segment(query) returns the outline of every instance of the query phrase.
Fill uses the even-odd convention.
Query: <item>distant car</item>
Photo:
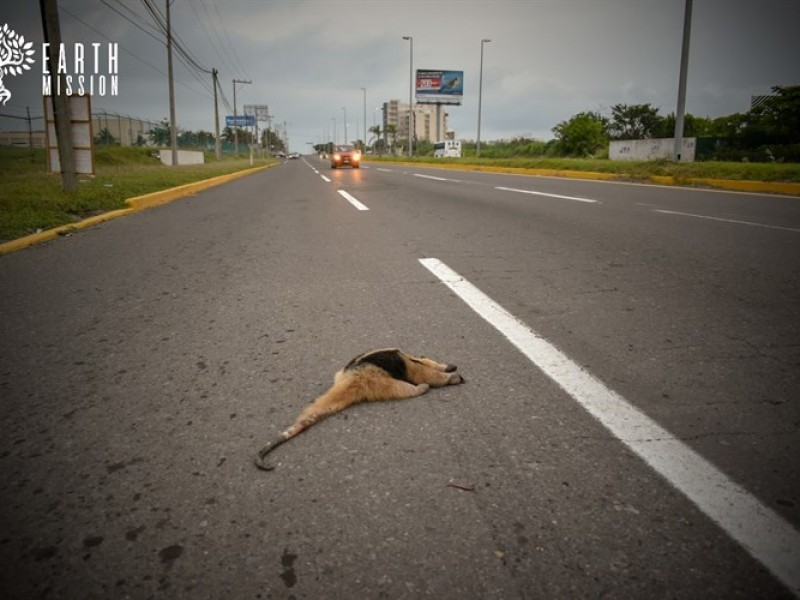
[[[288,155],[289,160],[290,159],[298,159],[300,158],[300,154],[296,152],[294,152]]]
[[[333,154],[331,156],[331,168],[333,169],[347,165],[351,166],[353,168],[360,168],[361,152],[352,145],[340,145],[335,147]]]

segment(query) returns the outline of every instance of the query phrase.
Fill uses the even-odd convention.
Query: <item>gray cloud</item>
[[[606,111],[612,104],[649,102],[667,114],[675,109],[684,0],[496,0],[492,2],[461,0],[300,0],[244,1],[176,0],[172,10],[176,33],[202,66],[218,68],[224,93],[232,103],[232,78],[252,79],[237,92],[237,104],[268,104],[277,121],[288,123],[291,145],[300,151],[323,138],[335,118],[340,129],[345,106],[352,133],[363,128],[362,86],[367,88],[367,123],[379,117],[373,110],[388,98],[408,99],[409,47],[402,35],[414,36],[414,67],[464,70],[465,92],[463,106],[448,108],[450,124],[460,138],[475,138],[481,38],[493,40],[485,48],[482,138],[489,139],[525,134],[548,139],[555,124],[583,110]],[[767,93],[773,85],[800,84],[800,36],[796,35],[800,4],[795,0],[695,0],[686,110],[696,115],[714,117],[748,110],[750,95]],[[144,6],[132,0],[60,0],[65,42],[117,41],[120,45],[120,97],[94,98],[93,106],[154,120],[168,116],[165,46],[109,8],[106,3],[136,20],[127,10],[142,16],[141,28],[148,29]],[[209,75],[194,76],[179,62],[175,65],[178,126],[188,129],[213,129],[213,106]],[[41,81],[34,73],[5,80],[14,95],[2,114],[19,114],[29,104],[36,113],[41,105]],[[42,40],[37,2],[16,3],[0,17],[31,40]]]

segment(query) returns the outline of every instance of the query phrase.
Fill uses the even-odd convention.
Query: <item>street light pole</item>
[[[479,79],[479,88],[478,111],[477,137],[476,152],[476,157],[480,157],[480,143],[481,121],[482,93],[482,76],[483,70],[484,44],[492,41],[489,39],[481,39],[481,46],[480,68]]]
[[[409,88],[409,127],[408,129],[409,157],[413,156],[413,124],[414,120],[413,105],[413,36],[403,36],[403,39],[410,41],[410,65]]]
[[[344,118],[344,124],[343,122],[344,129],[344,139],[343,143],[346,144],[348,143],[347,138],[348,137],[347,130],[346,107],[342,107]]]
[[[363,141],[363,150],[366,154],[367,134],[366,109],[366,102],[367,104],[366,95],[366,88],[364,87],[359,88],[363,91],[363,115],[364,119],[363,124],[363,130],[364,134]]]

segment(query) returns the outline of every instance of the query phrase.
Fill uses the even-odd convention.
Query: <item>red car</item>
[[[331,168],[333,169],[347,165],[351,166],[353,168],[360,168],[361,152],[352,145],[340,145],[335,147],[333,154],[331,156]]]

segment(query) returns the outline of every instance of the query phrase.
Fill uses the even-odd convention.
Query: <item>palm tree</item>
[[[380,149],[381,155],[383,150],[383,146],[381,143],[380,145],[382,129],[379,125],[375,125],[369,128],[369,132],[374,134],[376,139],[373,145],[373,150],[377,145]]]
[[[393,124],[388,124],[385,128],[385,134],[391,137],[391,146],[393,152],[394,150],[395,142],[395,138],[397,131],[397,125]]]

